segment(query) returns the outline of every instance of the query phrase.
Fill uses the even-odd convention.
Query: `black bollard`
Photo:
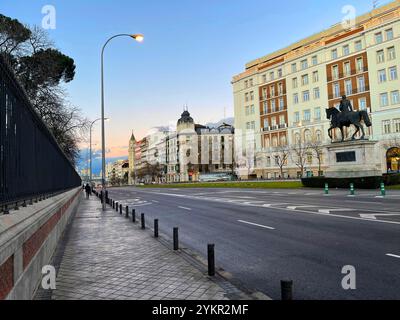
[[[208,244],[208,275],[211,276],[215,276],[215,245],[213,244]]]
[[[123,211],[122,206],[122,204],[120,204],[119,211],[120,211],[120,215],[122,215]]]
[[[293,281],[291,280],[281,280],[281,299],[284,301],[293,300]]]
[[[4,210],[4,215],[8,215],[10,213],[8,207],[8,205],[5,205]]]
[[[157,238],[159,237],[159,231],[158,224],[159,220],[157,219],[155,219],[154,222],[154,237]]]
[[[135,209],[132,209],[132,222],[135,223],[136,223],[136,216]]]
[[[112,208],[115,209],[115,203],[113,199],[112,202]]]
[[[126,212],[125,217],[128,218],[129,218],[129,208],[127,205],[125,209],[126,209]]]
[[[144,231],[145,227],[145,215],[143,212],[141,215],[141,229],[143,229]]]
[[[174,251],[180,250],[179,249],[179,230],[176,226],[174,229],[173,227],[173,247]]]
[[[115,209],[117,213],[118,211],[118,202],[115,203]]]

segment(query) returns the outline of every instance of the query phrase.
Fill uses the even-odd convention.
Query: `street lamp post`
[[[89,182],[92,183],[92,129],[94,124],[102,119],[103,118],[99,118],[91,122],[90,127],[90,152],[89,150],[90,154],[90,173]],[[108,118],[103,119],[106,121],[107,121],[111,120]]]
[[[104,51],[108,43],[113,39],[119,37],[130,37],[139,42],[141,42],[144,40],[144,36],[140,34],[136,34],[132,35],[128,34],[119,34],[113,36],[106,41],[102,48],[101,55],[101,117],[102,141],[102,206],[104,211],[106,209],[105,196],[106,189],[105,180],[105,132],[104,111]]]

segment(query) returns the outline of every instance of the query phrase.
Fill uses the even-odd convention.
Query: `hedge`
[[[396,185],[400,185],[400,173],[396,173],[398,174],[384,174],[383,176],[383,180],[387,186]]]
[[[303,186],[313,188],[324,188],[326,183],[328,183],[329,188],[349,188],[351,183],[353,183],[355,188],[362,189],[378,189],[383,181],[384,181],[382,176],[373,176],[375,177],[353,178],[335,178],[317,177],[303,178],[302,180]]]

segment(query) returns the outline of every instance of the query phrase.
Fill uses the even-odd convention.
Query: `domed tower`
[[[130,137],[129,144],[128,157],[129,165],[129,169],[128,182],[130,185],[134,184],[134,179],[133,175],[135,167],[135,158],[136,140],[134,135],[132,131],[131,139]]]
[[[187,107],[186,107],[180,118],[177,123],[177,131],[178,133],[184,130],[188,130],[193,131],[195,130],[195,124],[193,119],[188,111]]]

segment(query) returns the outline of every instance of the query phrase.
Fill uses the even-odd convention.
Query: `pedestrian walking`
[[[86,184],[85,189],[86,195],[86,199],[89,199],[89,197],[91,193],[91,186],[90,188],[89,184]]]

